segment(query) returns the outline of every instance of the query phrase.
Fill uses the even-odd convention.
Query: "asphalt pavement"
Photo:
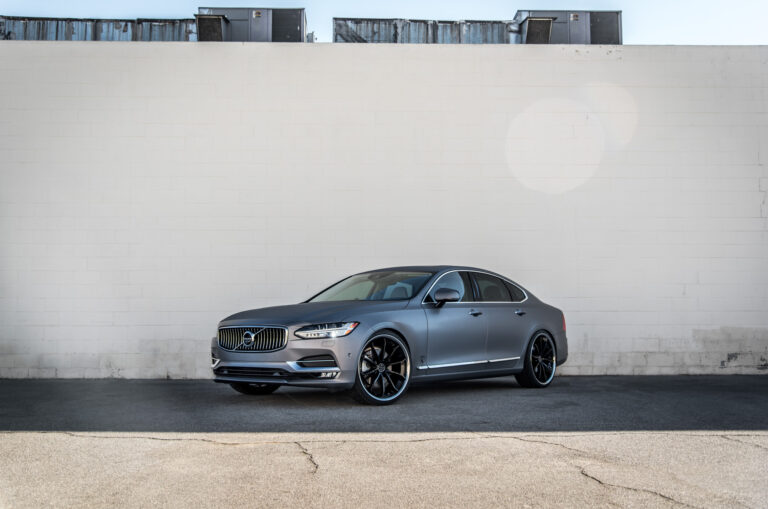
[[[201,380],[0,380],[0,430],[63,431],[254,432],[445,432],[468,431],[617,431],[702,430],[768,430],[768,376],[652,376],[604,377],[558,377],[550,387],[542,390],[520,388],[512,377],[412,386],[402,400],[391,406],[373,407],[359,404],[345,392],[333,393],[324,390],[283,387],[268,396],[248,396],[237,393],[227,385]]]
[[[547,390],[522,389],[510,378],[414,386],[402,401],[389,407],[360,406],[345,393],[283,388],[268,396],[245,396],[207,380],[0,380],[0,507],[224,507],[425,507],[768,507],[768,376],[704,377],[558,377]]]

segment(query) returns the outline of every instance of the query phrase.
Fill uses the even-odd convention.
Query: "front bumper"
[[[343,338],[306,340],[292,337],[293,329],[289,327],[286,347],[272,352],[235,352],[221,348],[216,337],[212,338],[211,346],[212,368],[215,382],[224,383],[270,383],[284,385],[345,389],[353,387],[360,345],[355,331]],[[321,367],[314,367],[311,363],[301,362],[304,358],[330,355],[334,363],[321,363]]]

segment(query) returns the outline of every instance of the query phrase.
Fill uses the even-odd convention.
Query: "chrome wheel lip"
[[[537,382],[543,385],[548,385],[554,377],[556,370],[557,363],[556,362],[556,351],[554,342],[549,335],[542,333],[538,333],[535,337],[532,343],[529,358],[532,373]],[[533,364],[534,363],[533,354],[534,348],[540,339],[544,339],[551,346],[552,352],[552,365],[551,372],[545,381],[540,380],[536,374]]]
[[[366,395],[379,402],[386,402],[391,401],[399,397],[406,389],[410,383],[411,362],[410,358],[410,354],[404,342],[399,338],[391,334],[377,334],[368,339],[364,344],[359,355],[357,365],[357,377]],[[373,394],[368,389],[362,377],[362,373],[361,366],[364,354],[369,344],[375,340],[382,338],[386,338],[397,343],[403,351],[405,355],[406,366],[405,371],[405,381],[399,390],[394,394],[384,398]]]

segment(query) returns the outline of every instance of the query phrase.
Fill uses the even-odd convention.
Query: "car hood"
[[[228,317],[220,322],[218,326],[257,325],[281,325],[286,326],[338,322],[357,320],[365,313],[404,309],[408,303],[407,299],[397,301],[352,301],[330,302],[313,302],[263,308],[239,312]]]

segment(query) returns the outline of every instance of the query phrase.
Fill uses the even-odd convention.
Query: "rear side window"
[[[446,288],[453,289],[459,292],[460,298],[459,302],[467,302],[473,300],[471,286],[468,281],[467,275],[459,272],[449,272],[441,277],[435,284],[430,291],[425,300],[425,302],[434,302],[434,295],[436,291],[442,288]]]
[[[510,293],[502,280],[496,277],[490,275],[479,273],[474,273],[473,276],[477,284],[480,295],[480,300],[488,302],[510,302],[512,301]]]
[[[513,302],[522,302],[526,297],[525,293],[521,289],[515,285],[506,281],[504,281],[507,288],[511,295]]]

